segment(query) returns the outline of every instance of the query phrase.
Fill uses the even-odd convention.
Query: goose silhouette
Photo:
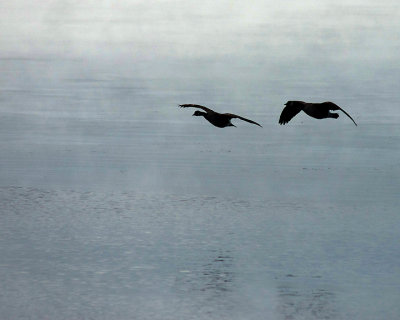
[[[332,111],[340,110],[350,118],[357,127],[357,124],[349,114],[340,107],[333,102],[313,103],[308,103],[301,101],[288,101],[285,105],[285,107],[280,115],[279,124],[283,125],[287,123],[301,111],[303,111],[309,116],[317,119],[332,118],[338,119],[339,115],[340,114],[329,112]]]
[[[204,112],[197,110],[193,113],[193,116],[202,116],[212,124],[217,127],[222,128],[232,126],[237,127],[231,123],[231,119],[238,119],[263,127],[259,123],[234,114],[228,113],[219,113],[212,110],[206,107],[200,105],[192,104],[181,104],[180,107],[182,108],[186,108],[190,107],[197,108],[204,110]]]

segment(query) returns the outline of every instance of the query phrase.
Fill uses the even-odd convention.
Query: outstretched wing
[[[201,109],[207,112],[208,113],[213,113],[214,111],[206,107],[200,105],[194,104],[180,104],[182,105],[178,105],[182,108],[186,108],[190,107],[197,108]]]
[[[284,109],[282,110],[279,121],[279,124],[283,125],[287,123],[301,111],[303,107],[303,105],[298,103],[287,103]]]
[[[250,123],[257,125],[261,127],[263,127],[260,124],[256,122],[234,114],[227,113],[223,114],[225,115],[231,118],[231,119],[233,118],[237,118]]]
[[[356,126],[357,126],[357,125],[353,118],[344,110],[340,107],[334,103],[330,102],[325,102],[322,104],[326,105],[329,109],[330,110],[340,110],[350,118]]]

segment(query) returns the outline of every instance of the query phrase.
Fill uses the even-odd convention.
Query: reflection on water
[[[234,280],[235,276],[233,268],[233,259],[230,255],[230,251],[213,249],[202,258],[210,261],[201,263],[200,261],[193,261],[192,267],[184,270],[180,270],[176,277],[174,286],[179,293],[187,296],[198,297],[195,301],[194,306],[200,314],[205,315],[213,319],[224,318],[228,318],[232,315],[231,310],[234,305],[233,294],[235,290]]]
[[[299,277],[288,274],[280,281],[277,287],[278,293],[278,312],[284,320],[301,319],[336,319],[340,318],[338,312],[334,293],[326,289],[326,284],[322,283],[324,281],[316,281],[316,279],[302,279]]]
[[[232,271],[232,266],[233,260],[228,250],[224,253],[223,251],[219,252],[218,256],[213,259],[212,262],[205,265],[204,268],[203,274],[205,282],[204,288],[200,289],[203,291],[211,291],[213,296],[217,296],[223,294],[227,291],[231,291],[232,283],[234,279],[234,275]]]
[[[198,267],[193,270],[181,270],[177,279],[178,284],[179,282],[179,290],[201,291],[208,295],[212,299],[216,299],[220,296],[224,297],[227,291],[232,291],[232,283],[234,279],[234,276],[232,268],[232,258],[227,250],[224,255],[221,251],[217,256],[211,257],[211,261]],[[212,253],[216,253],[214,249]]]

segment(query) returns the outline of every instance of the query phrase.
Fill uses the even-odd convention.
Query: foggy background
[[[16,1],[0,3],[0,257],[0,313],[6,319],[261,319],[398,319],[400,312],[398,301],[400,272],[398,200],[400,153],[400,90],[400,7],[397,1],[254,1],[247,3],[235,1],[36,1]],[[341,111],[338,119],[315,120],[301,113],[283,127],[277,121],[287,100],[315,102],[333,101],[347,111],[358,124],[357,128]],[[261,123],[262,128],[234,119],[235,128],[218,129],[203,119],[191,116],[194,110],[177,108],[182,103],[202,104],[220,112],[235,113]]]

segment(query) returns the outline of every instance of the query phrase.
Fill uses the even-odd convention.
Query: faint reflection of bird
[[[287,123],[301,111],[303,111],[309,116],[317,119],[332,118],[338,119],[339,114],[330,112],[331,111],[340,110],[348,116],[353,122],[357,127],[356,123],[350,115],[336,104],[331,102],[315,103],[308,103],[301,101],[288,101],[285,105],[286,106],[282,111],[281,116],[280,114],[279,124],[283,125]]]
[[[202,109],[203,110],[207,112],[204,112],[197,110],[193,113],[193,116],[202,116],[212,124],[217,127],[222,128],[230,126],[237,127],[231,123],[231,119],[235,119],[236,118],[259,126],[262,127],[259,123],[242,117],[234,114],[226,113],[219,113],[212,110],[206,107],[200,105],[192,104],[181,104],[183,105],[178,105],[182,108],[186,108],[190,107]]]

